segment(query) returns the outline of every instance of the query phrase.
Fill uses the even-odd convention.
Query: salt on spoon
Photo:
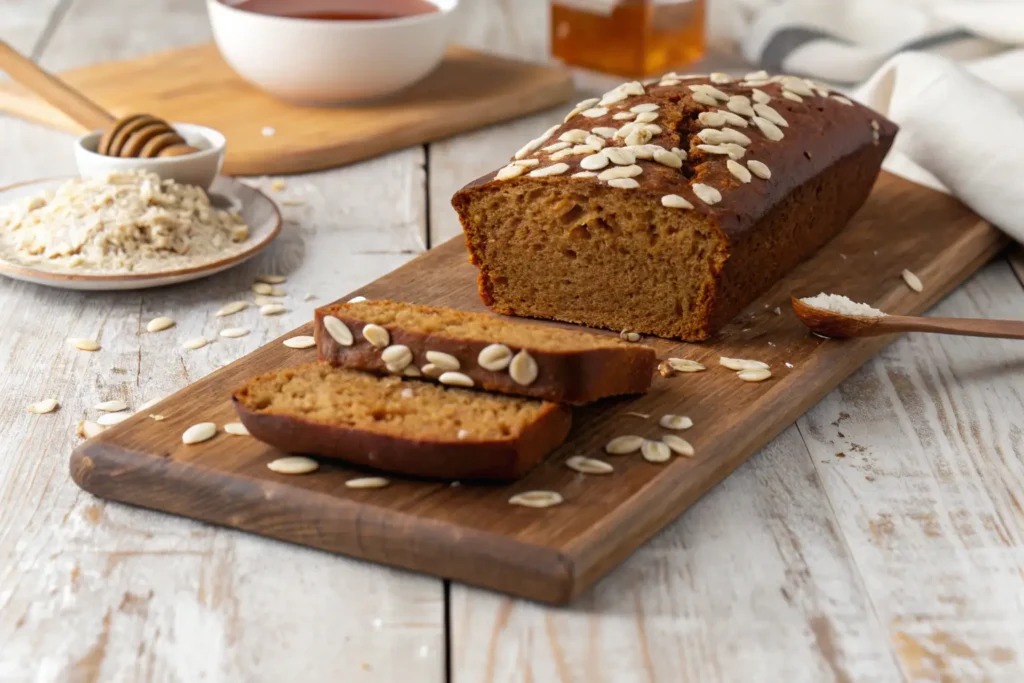
[[[792,307],[798,318],[815,334],[829,338],[864,337],[914,331],[968,336],[1024,339],[1024,321],[918,317],[891,315],[865,304],[853,301],[841,295],[823,293],[813,297],[791,298]]]

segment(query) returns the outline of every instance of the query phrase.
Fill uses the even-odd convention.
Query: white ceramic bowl
[[[281,99],[310,104],[331,104],[382,97],[402,89],[422,79],[440,63],[448,43],[451,26],[458,0],[429,0],[439,8],[436,12],[392,19],[343,21],[294,18],[254,13],[232,7],[219,0],[206,0],[214,37],[223,58],[243,79]]]
[[[186,123],[172,123],[171,126],[192,146],[200,150],[183,156],[149,159],[112,157],[95,152],[103,131],[93,131],[77,139],[74,147],[77,166],[81,177],[96,176],[119,171],[143,170],[155,173],[163,179],[171,179],[179,183],[199,186],[208,189],[218,175],[224,159],[226,143],[225,136],[212,128]]]

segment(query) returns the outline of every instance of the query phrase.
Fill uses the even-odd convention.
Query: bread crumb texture
[[[470,432],[467,440],[514,440],[530,425],[555,407],[552,403],[448,387],[441,385],[396,377],[379,377],[358,371],[334,368],[325,364],[313,363],[294,368],[268,373],[252,379],[234,395],[248,409],[259,414],[285,416],[333,427],[348,427],[413,440],[456,440],[460,429]]]

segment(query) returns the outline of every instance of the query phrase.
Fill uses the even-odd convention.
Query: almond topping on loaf
[[[623,327],[690,340],[706,339],[758,294],[837,233],[866,198],[897,127],[860,104],[838,100],[828,88],[803,78],[762,74],[742,80],[671,73],[652,84],[624,83],[579,112],[601,113],[592,117],[577,114],[546,137],[574,145],[554,152],[539,146],[521,157],[538,160],[532,174],[502,169],[467,186],[453,197],[474,263],[480,270],[481,298],[498,312],[618,329]]]

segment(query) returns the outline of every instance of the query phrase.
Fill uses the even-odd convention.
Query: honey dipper
[[[97,152],[111,156],[146,158],[176,156],[198,151],[187,143],[166,121],[147,114],[134,114],[118,119],[85,96],[16,51],[0,39],[0,68],[14,80],[30,90],[88,130],[104,130]]]

